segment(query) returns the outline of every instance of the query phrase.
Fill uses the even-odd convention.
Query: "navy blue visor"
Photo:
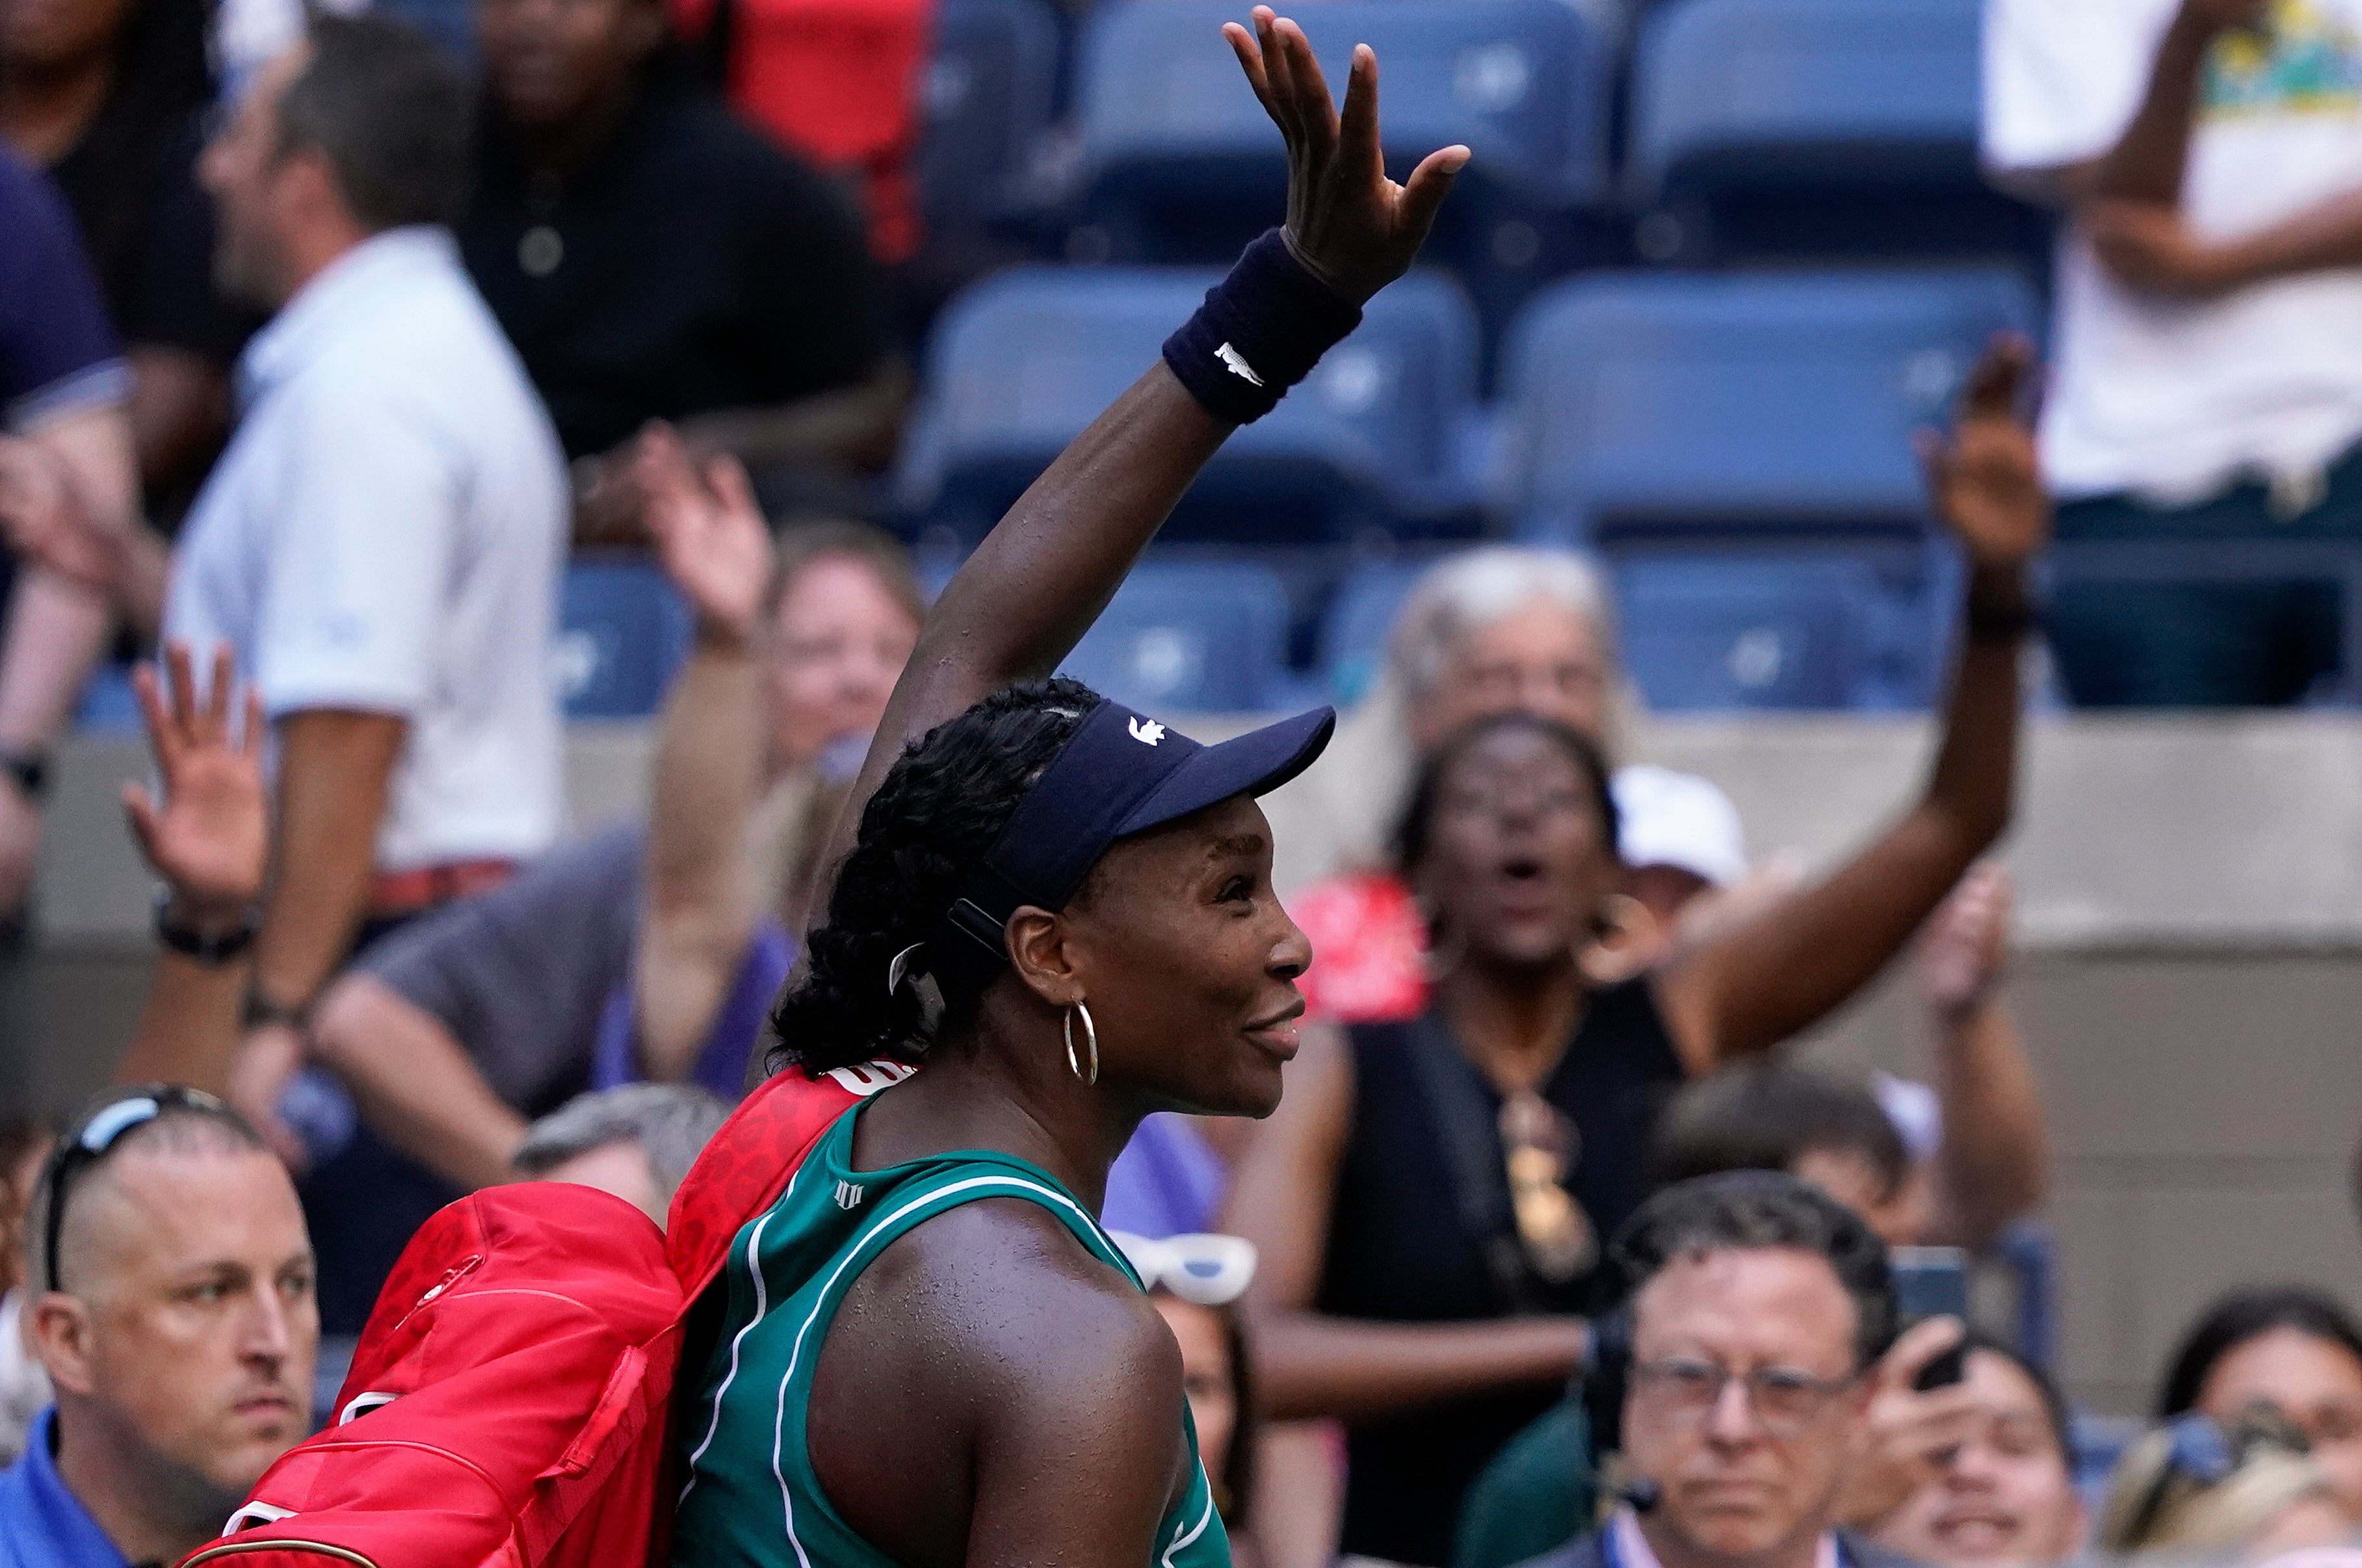
[[[1100,701],[1024,796],[962,898],[955,902],[928,944],[935,971],[959,949],[1006,962],[1006,922],[1020,906],[1061,910],[1111,845],[1236,796],[1263,794],[1296,778],[1319,756],[1335,728],[1334,710],[1324,707],[1208,746],[1112,701]]]

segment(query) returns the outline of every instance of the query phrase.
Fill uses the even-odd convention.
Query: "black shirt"
[[[118,336],[127,348],[166,347],[188,350],[227,370],[257,322],[252,315],[225,300],[213,286],[214,210],[194,172],[203,144],[199,118],[193,111],[180,116],[134,158],[110,168],[94,134],[84,138],[47,171],[74,211]]]
[[[546,403],[569,458],[609,451],[653,418],[679,419],[723,409],[781,404],[855,383],[872,372],[885,349],[877,286],[859,215],[847,193],[735,120],[701,88],[653,82],[594,160],[560,178],[529,170],[513,136],[489,114],[471,208],[458,233],[466,265]]]
[[[1334,1316],[1393,1321],[1465,1321],[1501,1318],[1512,1309],[1488,1258],[1488,1238],[1469,1233],[1460,1174],[1432,1075],[1449,1071],[1458,1083],[1451,1099],[1471,1106],[1477,1165],[1500,1185],[1495,1207],[1508,1216],[1505,1155],[1498,1142],[1499,1095],[1455,1043],[1438,1011],[1410,1024],[1358,1025],[1348,1032],[1354,1066],[1354,1110],[1329,1224],[1317,1310]],[[1560,1398],[1561,1390],[1539,1386],[1459,1397],[1352,1427],[1341,1551],[1418,1565],[1448,1562],[1459,1507],[1469,1484],[1502,1444]],[[1649,1194],[1649,1140],[1661,1108],[1684,1074],[1647,977],[1590,993],[1576,1033],[1540,1093],[1573,1122],[1580,1141],[1566,1187],[1587,1216],[1602,1246]],[[1573,1314],[1592,1308],[1588,1277],[1553,1286],[1529,1279],[1529,1309]]]

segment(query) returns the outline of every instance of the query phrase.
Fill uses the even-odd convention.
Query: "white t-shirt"
[[[555,841],[562,818],[562,725],[550,657],[568,502],[563,458],[552,427],[519,362],[462,270],[449,235],[416,226],[373,237],[310,282],[248,349],[239,365],[243,421],[189,516],[178,547],[165,613],[165,635],[205,650],[226,640],[273,717],[327,707],[402,715],[411,722],[376,843],[376,867],[394,871],[475,858],[533,856]]]
[[[2087,245],[2070,231],[2061,244],[2052,385],[2043,418],[2044,459],[2056,492],[2066,498],[2130,491],[2172,504],[2198,501],[2245,477],[2303,490],[2362,433],[2362,268],[2274,280],[2205,302],[2178,302],[2125,291],[2098,266]],[[2202,235],[2226,238],[2257,232],[2362,185],[2362,0],[2274,0],[2268,50],[2241,33],[2218,38],[2209,57],[2181,198],[2186,221]],[[2081,163],[2111,150],[2136,111],[2178,0],[1986,0],[1983,153],[1988,169],[2003,173]]]

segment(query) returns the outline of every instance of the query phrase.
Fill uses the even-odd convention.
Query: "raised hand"
[[[744,468],[734,458],[720,454],[698,462],[670,426],[654,424],[640,436],[632,465],[632,476],[645,501],[644,517],[668,575],[691,602],[703,635],[718,635],[738,646],[751,640],[763,615],[774,558],[772,541]]]
[[[2022,566],[2039,551],[2050,537],[2051,506],[2039,467],[2034,430],[2021,405],[2034,363],[2033,345],[2018,334],[1998,334],[1973,369],[1957,421],[1948,437],[1927,434],[1919,446],[1932,504],[1979,567],[2009,569]]]
[[[1257,96],[1286,140],[1290,167],[1286,233],[1296,256],[1341,296],[1359,305],[1406,271],[1424,241],[1451,183],[1471,157],[1470,149],[1456,144],[1429,154],[1401,185],[1385,176],[1377,108],[1377,63],[1373,50],[1355,46],[1341,119],[1308,41],[1297,23],[1258,5],[1253,11],[1253,30],[1232,22],[1222,28]]]
[[[195,696],[190,648],[175,641],[164,652],[166,698],[153,667],[142,666],[134,674],[135,686],[163,792],[161,804],[142,785],[127,784],[123,796],[127,818],[147,864],[168,884],[179,922],[201,930],[228,930],[245,922],[262,890],[269,856],[269,808],[262,767],[264,720],[259,696],[250,686],[236,704],[243,718],[233,734],[234,660],[226,646],[217,652],[203,704]]]
[[[1930,1008],[1940,1016],[1958,1019],[1990,998],[2006,966],[2013,885],[2007,873],[1995,864],[1974,867],[1930,920],[1919,954],[1919,983]]]
[[[1940,1317],[1920,1322],[1900,1336],[1871,1373],[1873,1390],[1867,1419],[1861,1425],[1839,1501],[1839,1518],[1863,1529],[1876,1526],[1938,1474],[1973,1430],[1981,1413],[1965,1386],[1957,1384],[1920,1392],[1914,1386],[1928,1364],[1959,1343],[1964,1330],[1958,1319]]]

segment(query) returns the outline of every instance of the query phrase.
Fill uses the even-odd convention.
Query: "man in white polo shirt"
[[[2043,464],[2059,499],[2059,541],[2286,539],[2362,546],[2362,0],[1986,0],[1983,155],[1995,182],[2070,210],[2058,279],[2054,379],[2042,420]],[[2336,597],[2326,582],[2212,586],[2114,583],[2061,586],[2052,615],[2052,643],[2068,691],[2081,704],[2240,705],[2294,701],[2338,661]]]
[[[469,89],[422,37],[382,18],[318,17],[305,41],[263,71],[201,167],[222,214],[217,271],[226,290],[279,312],[240,362],[241,424],[184,528],[165,602],[164,634],[199,646],[227,641],[259,689],[273,723],[277,756],[274,874],[259,919],[245,1035],[229,1082],[239,1108],[299,1165],[304,1157],[279,1115],[282,1092],[303,1062],[309,1008],[357,944],[433,905],[492,886],[557,837],[561,819],[561,720],[547,658],[565,537],[567,484],[557,440],[520,365],[464,273],[445,224],[462,200],[469,166]],[[358,1141],[305,1181],[321,1247],[323,1317],[331,1332],[359,1328],[386,1267],[433,1197],[397,1202],[392,1174]]]

